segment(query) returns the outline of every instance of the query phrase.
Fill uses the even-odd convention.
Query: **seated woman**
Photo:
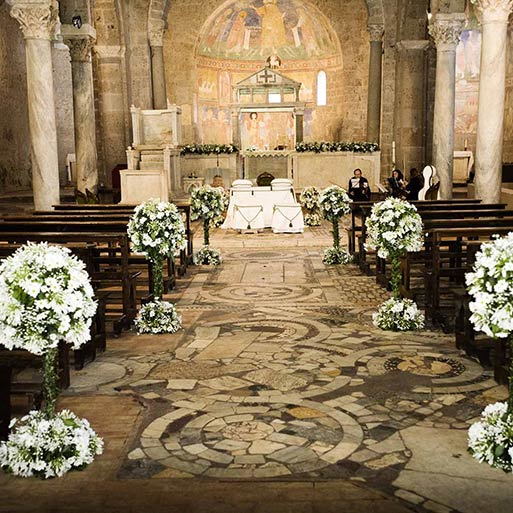
[[[406,190],[408,194],[406,199],[409,201],[417,201],[419,198],[419,193],[424,186],[424,178],[415,167],[410,170],[410,180],[406,186]]]
[[[388,178],[388,189],[392,197],[398,198],[405,197],[406,194],[405,187],[406,184],[404,180],[403,173],[398,169],[394,169],[392,172],[392,176]]]
[[[358,168],[354,170],[354,176],[350,179],[349,183],[348,192],[349,197],[354,201],[366,201],[370,200],[371,195],[371,191],[368,180],[362,176],[362,171]]]

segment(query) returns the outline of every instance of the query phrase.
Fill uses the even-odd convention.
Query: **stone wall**
[[[508,163],[513,163],[513,33],[510,29],[508,32],[508,56],[506,72],[506,90],[505,105],[504,128],[503,162]]]
[[[30,142],[27,105],[27,98],[24,44],[22,34],[17,22],[9,16],[9,6],[5,3],[0,6],[0,92],[1,96],[0,135],[0,193],[30,188],[31,179]]]

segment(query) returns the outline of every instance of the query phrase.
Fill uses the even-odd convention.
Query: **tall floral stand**
[[[424,240],[422,220],[415,207],[406,201],[394,198],[390,198],[373,206],[371,214],[366,220],[367,236],[366,247],[377,250],[378,257],[384,259],[391,259],[391,284],[392,298],[382,303],[373,317],[374,324],[381,329],[396,331],[406,331],[424,328],[424,316],[412,300],[401,298],[400,290],[401,278],[401,258],[411,251],[418,251],[422,249]]]
[[[181,319],[172,303],[162,300],[163,292],[163,261],[167,258],[173,258],[176,252],[186,247],[187,241],[182,217],[176,206],[170,203],[152,199],[138,206],[129,222],[128,231],[133,251],[146,255],[151,267],[151,283],[153,300],[142,307],[135,321],[135,325],[139,333],[150,333],[154,334],[167,333],[174,333],[182,328]]]
[[[32,411],[20,420],[13,420],[10,425],[11,431],[6,442],[0,443],[0,468],[17,476],[46,478],[59,477],[73,469],[81,469],[92,462],[103,450],[103,442],[92,429],[86,419],[81,419],[67,409],[56,413],[56,403],[59,391],[57,366],[58,346],[62,340],[78,349],[90,339],[90,325],[96,309],[91,284],[83,263],[69,253],[68,249],[43,243],[29,244],[16,251],[14,255],[4,260],[0,267],[0,287],[3,292],[3,299],[0,305],[0,330],[3,344],[8,349],[23,349],[42,357],[43,367],[43,410]]]
[[[352,201],[349,197],[344,189],[338,186],[332,186],[322,191],[319,201],[321,211],[324,218],[328,220],[332,224],[333,246],[324,250],[323,263],[328,265],[339,264],[346,264],[351,262],[352,258],[347,250],[340,248],[340,241],[339,222],[341,217],[351,211],[349,206]]]
[[[227,198],[222,188],[213,187],[206,185],[191,192],[191,218],[194,220],[201,219],[203,224],[203,235],[204,241],[203,246],[194,256],[194,263],[197,265],[219,265],[222,261],[220,251],[210,247],[210,227],[217,225],[227,207]]]
[[[476,331],[480,331],[491,337],[501,341],[509,352],[508,401],[488,405],[481,414],[481,419],[470,427],[468,433],[469,451],[475,459],[507,472],[513,472],[513,232],[506,236],[481,245],[480,251],[476,254],[476,259],[472,273],[465,275],[469,294],[473,300],[470,302],[471,320]]]

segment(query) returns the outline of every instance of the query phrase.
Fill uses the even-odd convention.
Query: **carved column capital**
[[[148,25],[148,36],[149,42],[151,47],[158,46],[163,46],[163,39],[165,31],[165,22],[162,20],[151,20]]]
[[[38,39],[49,40],[53,39],[58,19],[58,11],[54,1],[50,2],[42,2],[38,3],[18,2],[14,3],[10,11],[10,15],[19,22],[22,31],[25,39]]]
[[[89,36],[85,36],[81,38],[73,38],[64,40],[65,44],[69,47],[70,51],[71,60],[75,62],[86,62],[91,61],[91,52],[93,47],[95,43],[95,39]]]
[[[384,31],[384,24],[371,23],[367,26],[370,37],[370,41],[373,42],[381,42],[383,37]]]
[[[479,19],[482,24],[497,22],[503,23],[507,23],[509,16],[513,10],[513,0],[471,0],[471,2],[475,7]]]
[[[436,15],[429,25],[429,33],[433,39],[438,50],[445,49],[456,50],[456,47],[459,43],[465,20],[464,15]]]

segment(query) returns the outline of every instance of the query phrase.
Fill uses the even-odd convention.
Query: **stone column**
[[[429,33],[433,37],[437,50],[433,136],[433,159],[440,181],[440,190],[439,195],[440,199],[452,199],[453,187],[454,126],[455,118],[455,76],[456,48],[459,42],[465,19],[465,14],[437,14],[429,25]]]
[[[91,26],[86,24],[79,29],[69,26],[62,26],[63,38],[70,50],[72,69],[74,118],[75,122],[74,130],[75,139],[77,189],[84,193],[88,190],[96,194],[98,182],[95,112],[93,78],[91,53],[95,40],[96,32]]]
[[[149,37],[151,56],[152,88],[153,100],[153,109],[167,109],[167,99],[165,77],[165,72],[163,48],[163,37],[165,29],[163,20],[160,25],[155,22],[150,25],[148,35]]]
[[[397,55],[396,60],[396,79],[394,125],[394,139],[396,143],[396,166],[407,174],[411,167],[421,168],[425,160],[424,134],[425,126],[425,52],[430,42],[426,40],[402,40],[396,44]]]
[[[504,113],[507,35],[508,18],[513,9],[513,0],[472,0],[478,13],[482,27],[481,62],[479,92],[475,174],[476,190],[476,196],[488,203],[499,202],[501,197],[503,129]]]
[[[382,41],[384,30],[383,24],[369,24],[368,28],[370,36],[370,50],[369,69],[368,92],[367,119],[367,140],[373,142],[379,143],[380,137],[381,111],[382,72]]]
[[[27,79],[29,124],[30,128],[32,165],[32,182],[35,210],[50,210],[53,204],[60,203],[57,135],[56,128],[51,51],[51,41],[53,37],[58,17],[56,2],[52,1],[30,2],[14,1],[10,13],[20,24],[25,40]]]

